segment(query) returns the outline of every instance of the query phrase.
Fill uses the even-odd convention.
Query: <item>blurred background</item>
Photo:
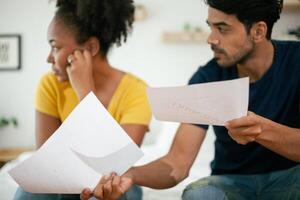
[[[112,50],[109,55],[109,59],[112,65],[118,68],[134,74],[145,80],[151,87],[174,86],[186,85],[190,77],[200,65],[204,65],[212,56],[210,48],[206,43],[208,28],[206,24],[207,8],[202,0],[188,0],[184,1],[164,0],[136,0],[136,21],[131,35],[127,42],[120,47]],[[20,63],[6,71],[0,64],[0,161],[2,153],[2,162],[7,162],[15,157],[7,157],[9,150],[20,152],[29,148],[34,148],[34,95],[39,78],[50,69],[50,65],[45,61],[50,50],[47,39],[47,27],[54,14],[55,6],[55,1],[41,0],[0,0],[0,43],[2,35],[19,35],[21,39],[20,52]],[[283,12],[280,21],[274,26],[273,38],[286,40],[299,38],[300,16],[300,0],[286,0]],[[149,151],[147,146],[156,145],[157,151],[151,154],[153,159],[167,150],[178,124],[167,122],[159,122],[154,119],[151,125],[151,130],[145,141],[145,151]],[[213,155],[213,134],[209,134],[200,156],[206,157],[204,175],[209,175],[209,162]]]

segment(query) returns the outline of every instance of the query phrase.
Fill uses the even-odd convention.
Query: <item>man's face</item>
[[[211,29],[211,32],[207,40],[208,44],[210,44],[212,49],[214,53],[214,57],[219,65],[223,67],[229,67],[245,61],[250,58],[254,48],[254,44],[251,40],[250,36],[247,32],[244,25],[239,21],[235,15],[229,15],[223,12],[213,8],[209,7],[208,13],[208,17],[207,22]]]

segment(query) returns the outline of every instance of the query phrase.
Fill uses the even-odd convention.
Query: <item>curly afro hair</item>
[[[57,11],[56,9],[55,17],[63,21],[70,28],[75,31],[77,43],[81,43],[85,42],[88,38],[93,36],[98,38],[101,46],[101,55],[106,56],[110,48],[114,44],[121,46],[122,41],[126,41],[128,34],[132,28],[132,24],[134,20],[134,6],[132,0],[57,0],[56,3]]]

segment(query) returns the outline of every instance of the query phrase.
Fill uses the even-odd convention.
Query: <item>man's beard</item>
[[[227,53],[223,48],[219,48],[215,46],[211,46],[211,48],[214,52],[219,53],[224,55],[224,58],[222,59],[215,58],[217,63],[222,67],[226,68],[229,67],[235,66],[238,64],[244,63],[246,61],[250,58],[253,52],[253,43],[250,43],[246,45],[245,48],[241,49],[242,50],[236,53],[236,54],[229,57]]]

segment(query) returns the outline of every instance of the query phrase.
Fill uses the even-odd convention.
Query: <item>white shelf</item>
[[[163,32],[162,35],[162,41],[166,43],[190,43],[201,44],[206,43],[207,38],[209,34],[205,32],[186,31],[176,32],[172,32],[168,31],[170,32]]]
[[[283,6],[283,11],[299,10],[300,10],[300,1],[298,0],[285,0]]]
[[[135,7],[134,19],[138,21],[143,20],[145,20],[147,18],[148,14],[146,9],[144,5],[139,4],[138,3]]]

